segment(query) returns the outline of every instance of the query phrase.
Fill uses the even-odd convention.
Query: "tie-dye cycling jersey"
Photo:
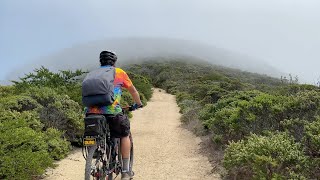
[[[112,105],[104,106],[85,107],[85,113],[88,114],[113,114],[115,115],[122,112],[122,109],[120,105],[121,98],[122,92],[122,87],[124,88],[128,88],[132,86],[133,85],[130,79],[125,71],[119,68],[115,68],[114,90],[114,97],[115,101],[114,102]]]

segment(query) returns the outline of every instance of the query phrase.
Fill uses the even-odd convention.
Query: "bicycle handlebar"
[[[134,104],[130,106],[121,107],[123,110],[132,111],[136,110],[140,108],[143,108],[143,105],[140,105],[140,106],[136,104]]]

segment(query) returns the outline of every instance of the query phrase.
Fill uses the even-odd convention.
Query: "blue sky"
[[[146,36],[151,37],[168,37],[195,40],[211,44],[217,47],[249,55],[265,61],[284,72],[296,74],[310,82],[320,76],[318,71],[320,55],[318,50],[320,46],[320,2],[316,0],[222,0],[137,0],[133,1],[123,0],[97,0],[93,1],[75,0],[0,0],[0,58],[2,66],[0,66],[0,80],[5,79],[7,73],[18,67],[31,63],[38,58],[53,53],[80,43],[85,43],[93,40],[116,37]]]

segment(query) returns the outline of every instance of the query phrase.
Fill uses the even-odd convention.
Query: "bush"
[[[38,132],[42,130],[44,126],[43,125],[40,121],[38,113],[35,111],[25,111],[21,112],[13,111],[5,111],[1,112],[0,110],[1,117],[0,115],[0,123],[9,123],[9,122],[13,124],[15,128],[22,127],[28,127]],[[8,126],[9,128],[13,128],[14,127]]]
[[[199,105],[197,101],[193,100],[186,99],[181,101],[178,104],[178,105],[180,108],[180,113],[184,114],[185,113],[186,113],[191,110],[196,109],[200,108],[199,107]]]
[[[32,98],[28,96],[18,95],[14,96],[10,95],[12,96],[7,96],[3,98],[0,99],[1,106],[0,108],[8,110],[16,111],[20,111],[18,112],[33,110],[38,108],[42,106],[37,102],[37,101]]]
[[[319,94],[314,91],[298,93],[296,96],[285,96],[269,94],[257,91],[236,91],[220,98],[216,104],[206,105],[200,113],[200,119],[205,123],[203,124],[215,134],[213,135],[219,135],[223,137],[222,139],[225,144],[230,140],[239,140],[252,133],[261,134],[265,131],[289,131],[299,142],[303,136],[305,122],[310,122],[314,121],[316,116],[320,114],[320,101]]]
[[[146,77],[136,74],[129,72],[128,71],[128,75],[132,81],[134,85],[139,92],[140,93],[144,96],[146,100],[149,100],[151,98],[152,94],[152,86],[148,79]]]
[[[43,108],[39,110],[41,123],[42,122],[46,128],[55,128],[65,133],[65,137],[70,141],[74,142],[78,142],[80,137],[82,136],[83,131],[84,127],[83,120],[84,115],[81,107],[78,103],[72,100],[67,96],[57,95],[59,96],[54,97],[54,102],[47,104]]]
[[[277,111],[278,111],[278,103],[282,101],[282,97],[278,97],[270,95],[257,91],[247,92],[235,92],[228,95],[222,98],[214,105],[206,105],[204,109],[200,113],[200,119],[204,121],[205,127],[209,129],[216,135],[222,136],[222,139],[224,143],[228,142],[230,140],[239,140],[243,138],[251,133],[261,133],[265,130],[279,130],[280,123]]]
[[[316,121],[306,124],[304,128],[305,128],[305,135],[303,139],[303,141],[306,145],[308,154],[309,154],[314,157],[320,157],[320,119],[319,117]]]
[[[46,150],[40,151],[33,151],[30,149],[25,149],[17,148],[19,149],[14,149],[10,152],[3,152],[1,160],[0,173],[0,178],[3,179],[27,180],[38,179],[40,179],[35,177],[37,177],[44,173],[46,168],[50,166],[52,166],[52,160],[49,156],[48,152],[44,151]]]
[[[253,134],[246,140],[241,140],[238,142],[231,142],[225,152],[223,163],[228,172],[229,177],[232,177],[236,179],[307,179],[306,172],[308,168],[308,157],[303,154],[301,144],[295,143],[293,138],[284,133],[271,133],[267,136],[258,136]]]
[[[2,122],[0,124],[1,129],[0,132],[1,139],[0,140],[0,179],[33,179],[33,176],[42,174],[46,168],[52,164],[52,160],[47,150],[48,145],[45,140],[44,136],[41,132],[37,132],[27,126],[28,124],[22,119],[15,120]]]
[[[31,88],[27,89],[25,93],[22,93],[28,96],[29,96],[34,99],[40,104],[45,107],[46,107],[50,104],[56,101],[57,96],[59,96],[57,92],[53,89],[48,87],[29,87]]]
[[[311,163],[310,174],[312,178],[315,178],[320,177],[320,117],[318,117],[316,121],[310,123],[306,123],[305,127],[304,125],[305,134],[302,141],[304,143],[305,147],[306,154],[310,156],[311,158]]]
[[[183,92],[178,92],[176,95],[176,100],[178,104],[182,101],[185,100],[192,100],[193,99],[191,95],[189,93]]]
[[[64,138],[63,137],[63,133],[56,129],[50,128],[45,131],[45,141],[47,142],[48,146],[48,151],[50,155],[50,157],[56,160],[59,160],[65,157],[67,157],[66,156],[70,149],[71,150],[70,142],[69,142]]]
[[[1,86],[0,84],[0,98],[5,97],[9,95],[15,94],[14,93],[15,90],[14,86]]]

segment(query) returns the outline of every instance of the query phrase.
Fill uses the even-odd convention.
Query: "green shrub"
[[[247,92],[235,92],[228,95],[220,99],[216,104],[212,105],[206,105],[200,113],[200,118],[204,123],[205,127],[211,130],[215,135],[219,135],[223,137],[222,139],[224,143],[228,142],[230,140],[238,140],[243,138],[251,133],[261,133],[265,130],[278,130],[279,126],[279,118],[277,112],[277,103],[281,101],[281,97],[272,96],[261,92],[255,91]]]
[[[302,92],[314,91],[318,91],[319,93],[319,88],[313,85],[303,84],[290,84],[286,85],[282,85],[278,87],[275,89],[273,89],[273,93],[277,93],[283,95],[289,96],[291,95],[295,95]]]
[[[82,135],[84,126],[83,121],[83,117],[84,117],[82,109],[78,103],[70,99],[67,95],[63,96],[62,95],[58,95],[54,97],[54,101],[48,104],[39,110],[41,123],[42,122],[46,128],[55,128],[65,133],[65,137],[70,141],[74,142],[78,142],[79,139]]]
[[[148,79],[146,77],[136,74],[129,72],[128,71],[128,75],[132,81],[134,85],[139,92],[140,93],[144,96],[146,100],[149,100],[151,98],[152,94],[152,86]]]
[[[6,96],[14,94],[15,90],[15,87],[13,86],[1,86],[0,84],[0,98],[4,97],[8,97]]]
[[[1,123],[0,128],[1,126],[0,134],[1,138],[0,143],[0,179],[34,179],[34,176],[41,175],[48,166],[52,165],[52,160],[49,155],[47,151],[48,146],[45,140],[44,136],[41,132],[37,132],[28,127],[22,127],[27,125],[27,123],[21,119],[16,120]]]
[[[308,147],[308,151],[311,155],[320,157],[320,119],[319,117],[316,121],[306,124],[305,129],[305,133],[304,140],[303,140],[307,147]]]
[[[58,160],[64,158],[71,149],[70,144],[64,137],[63,139],[63,133],[56,129],[50,128],[48,128],[45,132],[45,139],[48,145],[48,151],[50,155],[53,159]]]
[[[304,126],[305,133],[302,142],[304,143],[306,154],[310,156],[311,158],[310,175],[313,179],[314,178],[320,177],[320,117],[318,117],[316,121],[308,123]]]
[[[1,112],[0,110],[0,122],[3,123],[9,123],[9,122],[13,124],[15,128],[20,127],[28,127],[38,132],[42,130],[44,126],[43,125],[40,121],[38,113],[35,111],[25,111],[21,112],[13,111],[5,111]],[[12,128],[14,127],[9,126],[5,128]]]
[[[121,106],[128,106],[133,104],[134,103],[132,98],[130,94],[127,90],[124,90],[121,97]]]
[[[283,131],[285,131],[289,133],[292,136],[298,141],[300,142],[304,136],[305,128],[304,129],[305,125],[309,122],[306,120],[304,120],[297,118],[293,119],[285,119],[282,121],[281,122],[281,126],[283,129]]]
[[[319,93],[314,91],[298,93],[296,96],[288,96],[273,95],[256,91],[240,91],[238,92],[234,92],[220,98],[216,104],[210,105],[205,105],[200,114],[200,119],[204,122],[204,126],[211,130],[215,135],[222,135],[224,144],[230,140],[239,140],[251,133],[262,134],[265,130],[274,131],[281,131],[285,130],[290,132],[299,142],[303,136],[304,130],[304,122],[310,122],[314,121],[316,116],[320,114],[320,100]]]
[[[301,144],[295,143],[293,138],[284,133],[271,133],[267,136],[258,136],[253,134],[246,140],[241,140],[238,142],[231,142],[225,152],[223,163],[228,172],[229,177],[232,177],[238,179],[307,179],[306,172],[308,168],[308,157],[303,154]]]
[[[203,99],[202,98],[202,103],[207,104],[212,104],[217,103],[220,98],[228,94],[228,90],[227,92],[226,90],[216,86],[214,86],[208,90],[206,96],[202,97]]]
[[[192,100],[193,99],[191,95],[189,93],[183,92],[178,92],[176,95],[176,99],[177,103],[178,103],[184,100]]]
[[[24,92],[27,89],[33,86],[40,87],[58,88],[64,86],[68,88],[69,87],[73,87],[71,86],[78,83],[75,79],[80,76],[84,74],[84,72],[80,70],[73,71],[67,70],[69,71],[61,71],[57,73],[52,72],[48,69],[42,66],[41,68],[37,69],[35,69],[33,73],[31,73],[27,74],[18,81],[13,81],[13,82],[15,86],[20,92]],[[72,91],[72,88],[68,89]]]
[[[28,96],[29,96],[34,99],[40,104],[45,107],[46,107],[50,104],[56,101],[57,96],[59,96],[57,92],[53,89],[48,87],[29,87],[24,94]]]
[[[185,113],[186,113],[191,110],[196,109],[200,108],[199,107],[199,103],[197,101],[189,99],[187,99],[180,101],[178,104],[178,105],[180,108],[180,113],[184,114]]]
[[[2,162],[0,168],[0,178],[3,179],[27,180],[40,179],[35,177],[39,176],[44,173],[47,167],[52,165],[52,160],[49,156],[48,152],[44,151],[33,151],[30,149],[25,149],[17,148],[19,149],[14,149],[10,152],[4,152],[4,154],[1,159]]]
[[[8,110],[16,111],[20,111],[18,112],[33,110],[38,108],[42,106],[37,102],[37,101],[32,98],[28,96],[16,95],[14,96],[10,95],[12,96],[7,96],[0,99],[0,108]]]

